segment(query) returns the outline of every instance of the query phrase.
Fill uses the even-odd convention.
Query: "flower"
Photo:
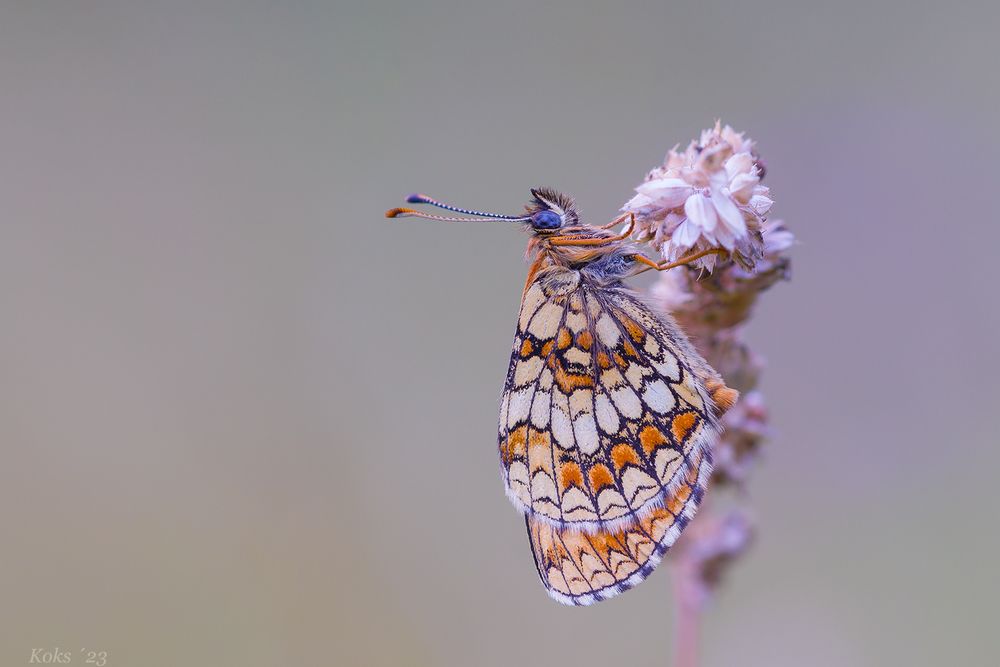
[[[764,253],[763,225],[773,202],[768,188],[759,183],[762,173],[752,140],[717,121],[715,127],[702,132],[699,140],[691,142],[684,151],[670,150],[662,166],[654,168],[636,189],[637,194],[622,207],[621,211],[635,213],[637,223],[636,240],[649,241],[671,262],[694,252],[716,248],[723,248],[742,266],[751,270]],[[716,265],[716,255],[710,255],[696,261],[695,265],[711,270]]]
[[[635,240],[650,242],[671,262],[701,250],[725,248],[733,261],[718,262],[715,254],[663,273],[650,290],[651,303],[674,318],[706,361],[724,380],[726,385],[741,392],[739,400],[719,417],[724,429],[713,450],[715,462],[710,499],[673,547],[674,598],[677,605],[675,664],[696,665],[700,615],[725,573],[749,547],[754,535],[753,521],[743,506],[748,501],[747,479],[762,445],[770,435],[767,405],[758,387],[765,361],[745,342],[743,331],[759,295],[780,280],[788,278],[790,261],[786,253],[796,239],[780,220],[769,221],[766,217],[773,204],[768,188],[759,183],[765,172],[752,141],[740,133],[718,122],[683,151],[669,150],[663,165],[652,170],[622,210],[636,215]],[[716,498],[727,489],[735,494],[728,510],[718,508]]]

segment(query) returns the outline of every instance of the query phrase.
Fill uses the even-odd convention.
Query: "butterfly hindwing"
[[[582,272],[561,268],[540,273],[525,290],[502,400],[498,439],[507,496],[534,522],[589,532],[616,530],[648,517],[656,509],[663,506],[691,469],[694,455],[710,446],[718,432],[703,378],[711,371],[670,320],[657,316],[632,292],[621,285],[605,286],[590,282]]]
[[[693,454],[692,465],[672,491],[663,505],[653,509],[642,518],[614,531],[605,530],[589,533],[569,528],[560,528],[531,515],[526,516],[527,531],[538,574],[549,595],[563,604],[587,605],[616,595],[635,586],[646,578],[658,564],[667,550],[672,546],[697,509],[711,473],[710,453],[708,449]]]

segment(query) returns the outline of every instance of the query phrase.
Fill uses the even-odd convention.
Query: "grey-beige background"
[[[634,592],[585,610],[550,602],[537,582],[521,522],[501,492],[495,450],[496,411],[523,277],[524,236],[504,225],[451,225],[382,219],[382,211],[417,189],[462,205],[517,212],[533,185],[547,184],[573,193],[590,222],[609,220],[648,168],[719,117],[758,139],[781,217],[798,233],[793,280],[765,295],[748,335],[768,361],[765,384],[777,433],[749,488],[762,533],[707,614],[705,665],[995,665],[998,580],[998,335],[998,11],[995,3],[867,2],[365,2],[7,2],[0,5],[0,444],[0,664],[27,665],[33,648],[108,651],[110,665],[663,665],[668,663],[671,616],[668,575],[659,571]]]

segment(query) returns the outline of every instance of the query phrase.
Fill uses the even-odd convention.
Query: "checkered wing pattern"
[[[660,508],[691,466],[693,454],[711,444],[718,433],[710,398],[695,370],[705,364],[671,321],[657,316],[626,287],[605,287],[588,284],[579,272],[566,270],[540,275],[525,292],[501,405],[498,440],[506,492],[517,507],[532,518],[557,526],[590,532],[620,528],[645,517],[656,507]]]
[[[558,528],[529,515],[526,519],[529,538],[539,576],[549,595],[561,603],[573,605],[587,605],[616,595],[637,585],[650,574],[693,516],[701,500],[711,470],[709,451],[694,453],[692,466],[673,490],[662,507],[656,507],[642,518],[617,530],[592,533]]]
[[[498,438],[502,471],[508,497],[525,514],[531,543],[542,579],[551,595],[563,602],[583,604],[615,594],[633,585],[652,569],[697,508],[710,472],[710,449],[718,434],[712,397],[705,385],[715,375],[670,319],[658,316],[632,291],[620,284],[609,286],[589,282],[582,272],[556,268],[538,275],[525,290],[501,405]]]

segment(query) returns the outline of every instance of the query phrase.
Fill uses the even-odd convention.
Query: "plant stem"
[[[680,558],[671,568],[673,587],[674,616],[673,667],[696,667],[699,663],[699,648],[701,629],[701,607],[698,588],[696,567],[685,558]]]

